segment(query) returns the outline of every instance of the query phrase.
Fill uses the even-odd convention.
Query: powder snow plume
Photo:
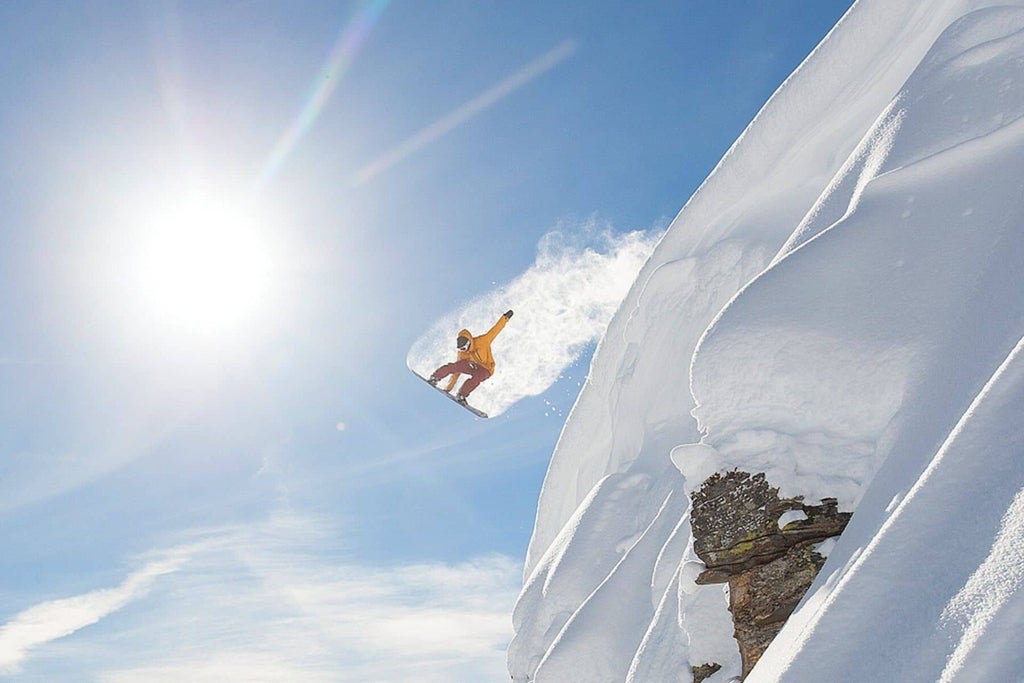
[[[606,225],[591,221],[577,229],[556,229],[541,238],[535,263],[518,278],[472,300],[439,320],[411,346],[407,359],[408,367],[425,377],[437,367],[455,359],[455,336],[460,329],[469,329],[475,336],[485,333],[507,309],[516,313],[492,347],[497,364],[495,375],[473,393],[473,404],[495,417],[524,397],[539,395],[555,383],[567,367],[578,360],[588,347],[599,339],[664,231],[657,229],[616,234]]]

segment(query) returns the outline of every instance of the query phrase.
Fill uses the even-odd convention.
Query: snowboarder
[[[435,388],[440,380],[451,375],[446,391],[450,392],[461,374],[469,375],[456,394],[455,400],[464,406],[468,396],[479,384],[492,376],[495,368],[495,363],[491,350],[491,345],[494,339],[502,330],[513,315],[513,310],[507,310],[487,333],[475,337],[467,330],[463,329],[458,333],[456,344],[458,352],[456,361],[442,366],[433,372],[427,381]]]

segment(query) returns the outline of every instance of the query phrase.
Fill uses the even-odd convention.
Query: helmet
[[[459,336],[457,339],[457,348],[461,351],[468,351],[471,341],[469,337],[463,336]]]

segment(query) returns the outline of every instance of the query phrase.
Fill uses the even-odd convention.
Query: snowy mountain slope
[[[707,330],[695,354],[691,370],[693,392],[699,404],[694,413],[708,434],[704,442],[737,454],[738,462],[772,474],[781,482],[791,481],[812,498],[834,494],[847,509],[856,505],[860,484],[875,471],[858,453],[888,454],[874,445],[888,427],[890,438],[897,438],[914,413],[929,411],[928,422],[956,420],[982,383],[1016,343],[1024,316],[1024,301],[1018,291],[1024,251],[1011,248],[1020,236],[1024,98],[1020,89],[1006,87],[1024,56],[1024,12],[1004,8],[974,13],[952,27],[936,51],[980,24],[993,30],[976,36],[990,51],[1002,43],[1005,51],[980,64],[933,67],[931,58],[915,73],[890,110],[869,135],[871,156],[884,157],[861,168],[855,184],[862,189],[841,197],[848,206],[844,217],[782,256],[742,292]],[[883,135],[892,139],[883,152],[874,141]],[[792,460],[807,452],[796,478]],[[954,89],[940,86],[962,80],[964,85]]]
[[[895,506],[873,538],[855,537],[860,545],[841,572],[833,573],[771,646],[748,681],[811,681],[840,671],[846,680],[951,681],[1018,681],[1024,679],[1024,653],[1019,644],[1020,627],[1024,624],[1024,521],[1024,434],[1019,422],[1024,406],[1024,343],[1022,339],[978,395],[906,495]]]
[[[777,92],[673,223],[608,328],[584,388],[565,426],[545,481],[509,652],[509,668],[515,681],[688,681],[690,663],[718,662],[724,667],[709,680],[724,681],[740,672],[722,587],[693,584],[701,565],[691,552],[685,496],[713,471],[735,467],[763,472],[788,495],[839,497],[841,509],[858,509],[810,595],[751,676],[752,680],[808,681],[845,671],[847,680],[878,680],[887,658],[863,658],[863,651],[889,644],[931,663],[999,649],[998,635],[986,626],[1019,616],[1012,563],[974,549],[942,593],[921,596],[916,624],[921,632],[942,623],[952,651],[872,629],[910,585],[921,586],[921,565],[941,574],[944,561],[921,549],[885,564],[863,548],[897,544],[913,531],[956,532],[984,549],[1020,549],[1014,494],[1023,487],[1017,425],[988,420],[983,412],[1015,404],[1013,359],[980,399],[980,393],[1024,334],[1024,300],[1019,296],[1024,222],[1024,88],[1024,4],[939,0],[927,3],[861,0]],[[1008,474],[983,529],[972,528],[967,495],[952,498],[946,515],[920,501],[911,513],[909,491],[925,491],[938,462],[962,457]],[[875,593],[878,614],[857,610],[860,586]],[[958,424],[989,426],[967,442],[950,436]],[[982,587],[1002,581],[1003,597],[978,607]],[[966,466],[946,483],[978,491]],[[939,680],[932,667],[920,666],[920,677],[895,680]],[[1004,657],[985,670],[1008,670],[1020,662]],[[966,667],[947,669],[946,680],[965,680]],[[888,585],[887,571],[907,578]],[[848,645],[832,656],[835,637]]]
[[[648,429],[649,413],[665,425],[652,425],[695,435],[693,422],[677,406],[693,406],[688,387],[688,367],[684,367],[679,381],[653,381],[676,366],[658,359],[662,347],[685,360],[678,365],[687,366],[697,339],[720,308],[775,255],[835,177],[846,160],[913,71],[942,30],[970,9],[989,4],[983,0],[942,0],[930,2],[860,1],[777,91],[676,218],[612,320],[594,360],[591,375],[557,445],[541,499],[534,537],[527,558],[527,576],[593,485],[608,472],[626,470],[643,450],[638,443],[658,429]],[[665,343],[658,347],[648,334],[666,334]],[[642,340],[648,349],[637,353]]]

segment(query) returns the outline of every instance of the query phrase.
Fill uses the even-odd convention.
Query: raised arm
[[[491,329],[481,337],[489,343],[503,330],[508,321],[513,316],[513,311],[510,310],[503,314]]]

